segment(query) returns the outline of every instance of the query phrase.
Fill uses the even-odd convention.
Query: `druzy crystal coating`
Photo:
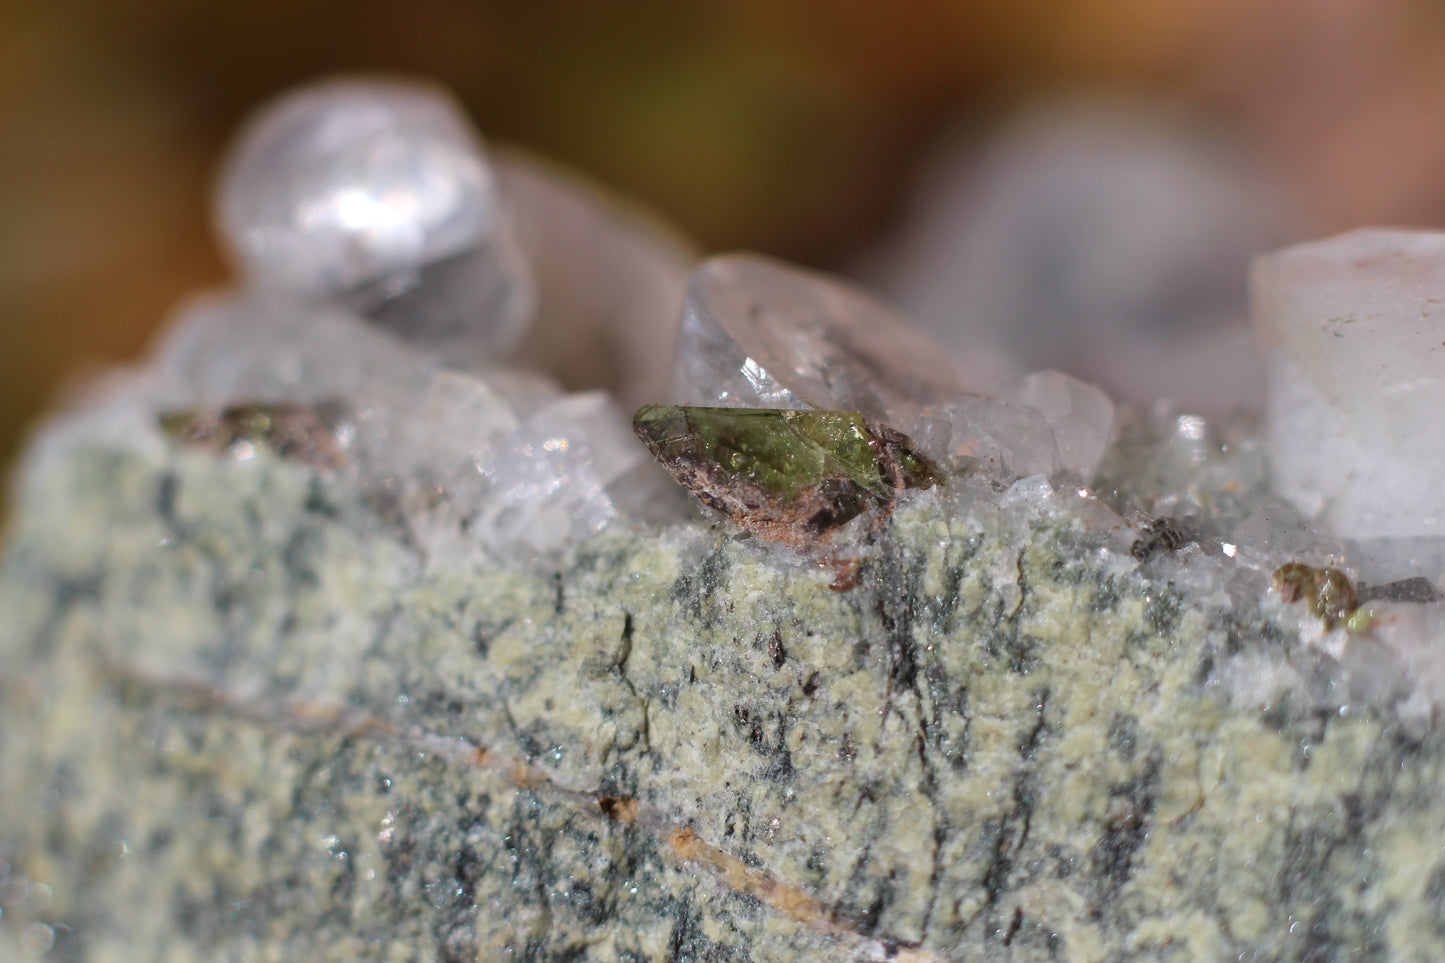
[[[1145,411],[1119,406],[1100,388],[1058,371],[1026,372],[947,354],[881,301],[841,280],[745,253],[699,260],[690,246],[590,185],[520,154],[504,152],[495,166],[451,101],[425,85],[366,80],[325,83],[296,93],[260,116],[235,153],[222,189],[222,222],[241,268],[238,288],[180,311],[151,365],[90,414],[37,446],[36,466],[79,438],[104,435],[165,453],[179,447],[226,456],[237,472],[276,464],[362,487],[381,518],[427,564],[553,565],[607,527],[688,526],[689,495],[756,535],[820,556],[876,551],[882,527],[905,500],[947,513],[1071,511],[1111,557],[1205,591],[1264,597],[1272,574],[1291,563],[1342,571],[1369,601],[1368,634],[1406,659],[1445,622],[1432,593],[1367,595],[1366,588],[1416,576],[1435,588],[1445,567],[1435,415],[1445,402],[1436,371],[1438,303],[1445,303],[1445,240],[1416,232],[1366,232],[1261,258],[1255,272],[1256,325],[1274,353],[1268,450],[1249,430],[1163,401]],[[1311,619],[1316,631],[1360,630],[1360,619]],[[631,427],[622,412],[651,401]],[[1182,537],[1150,524],[1172,518]]]

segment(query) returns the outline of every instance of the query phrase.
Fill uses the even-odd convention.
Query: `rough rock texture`
[[[78,447],[27,484],[0,575],[0,957],[74,961],[385,960],[1420,960],[1445,958],[1445,744],[1437,731],[1411,741],[1369,707],[1234,706],[1215,680],[1224,665],[1285,664],[1327,676],[1327,663],[1259,612],[1225,612],[1144,577],[1126,553],[1102,554],[1074,515],[1056,508],[1005,510],[944,493],[901,506],[849,592],[829,591],[830,572],[776,558],[722,530],[604,531],[553,573],[429,567],[376,499],[335,477],[259,452],[249,462],[181,450]]]

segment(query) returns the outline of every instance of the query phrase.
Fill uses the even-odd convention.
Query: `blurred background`
[[[1445,6],[1420,0],[747,0],[731,2],[384,0],[0,0],[0,461],[9,462],[32,419],[74,378],[137,353],[177,298],[228,277],[210,230],[210,181],[230,133],[252,108],[290,86],[338,71],[394,71],[431,76],[454,90],[491,141],[514,143],[577,168],[658,208],[707,250],[747,248],[859,276],[924,315],[974,300],[999,341],[1025,344],[1035,357],[1128,384],[1139,364],[1109,376],[1123,349],[1093,352],[1119,318],[1181,318],[1205,332],[1242,320],[1244,267],[1252,249],[1368,223],[1441,224],[1445,207]],[[1090,338],[1057,340],[1026,320],[1032,317],[1073,317]]]

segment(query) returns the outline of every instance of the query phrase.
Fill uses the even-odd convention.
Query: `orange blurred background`
[[[250,108],[292,85],[337,71],[376,70],[426,74],[453,88],[489,139],[525,145],[654,204],[708,249],[751,248],[820,267],[846,264],[895,221],[927,145],[944,128],[986,130],[1021,106],[1084,90],[1138,93],[1179,103],[1234,136],[1284,184],[1303,229],[1316,234],[1368,222],[1440,225],[1445,213],[1445,8],[1419,0],[911,0],[742,0],[734,2],[383,0],[0,0],[0,440],[0,460],[10,459],[27,425],[69,379],[110,360],[133,357],[176,298],[227,277],[209,230],[209,180],[229,134]]]

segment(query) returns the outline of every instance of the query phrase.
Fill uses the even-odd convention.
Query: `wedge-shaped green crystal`
[[[789,410],[662,406],[648,406],[638,412],[633,425],[650,449],[663,461],[681,458],[701,464],[716,464],[730,474],[750,481],[775,497],[786,500],[795,496],[800,488],[830,478],[847,478],[878,497],[889,497],[892,487],[883,480],[866,421],[858,413],[843,411]]]
[[[804,547],[870,509],[878,519],[887,518],[898,488],[930,486],[937,478],[937,470],[900,434],[851,411],[646,406],[634,418],[634,430],[666,469],[700,500],[760,536]]]

